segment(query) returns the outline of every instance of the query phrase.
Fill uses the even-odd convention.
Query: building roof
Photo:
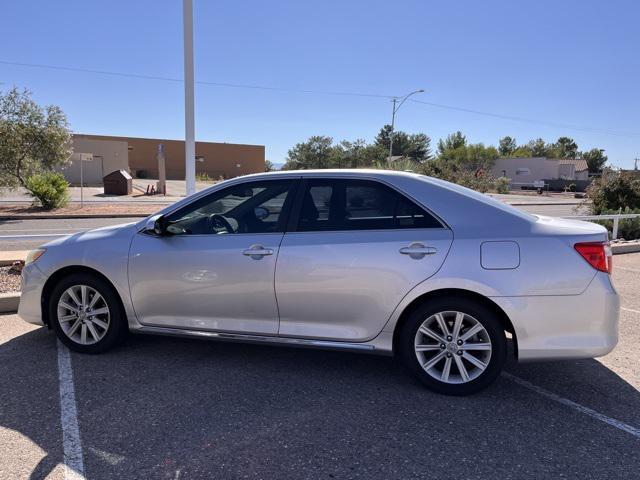
[[[559,159],[559,164],[562,165],[567,165],[571,164],[575,166],[575,171],[577,172],[581,171],[588,170],[588,166],[586,160],[582,159]]]

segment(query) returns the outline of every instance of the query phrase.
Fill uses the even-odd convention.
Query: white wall
[[[80,153],[93,155],[93,161],[84,161],[83,168],[83,179],[85,185],[102,185],[102,178],[113,171],[121,169],[125,170],[129,173],[128,150],[128,143],[124,141],[85,139],[81,136],[74,135],[73,140],[73,149],[74,153],[71,158],[71,164],[61,170],[67,180],[73,184],[80,184]]]
[[[552,179],[559,178],[559,167],[558,160],[541,157],[534,157],[532,158],[498,158],[495,163],[492,169],[492,175],[496,177],[505,176],[510,179],[512,184],[532,184],[533,182],[545,179]]]

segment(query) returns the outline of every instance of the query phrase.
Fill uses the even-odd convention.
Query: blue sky
[[[428,91],[416,98],[426,102],[547,122],[543,125],[407,102],[398,115],[397,128],[410,132],[426,132],[434,141],[457,129],[464,131],[470,141],[496,144],[500,136],[511,135],[522,143],[539,136],[551,141],[562,135],[574,137],[581,149],[604,148],[612,164],[629,168],[640,154],[640,3],[633,1],[440,1],[413,0],[233,1],[194,0],[196,75],[198,81],[279,87],[283,91],[198,85],[196,89],[196,139],[266,145],[267,159],[282,163],[290,146],[317,133],[338,139],[373,138],[379,128],[390,120],[391,103],[386,98],[296,93],[288,90],[316,90],[388,95],[400,95],[421,87]],[[181,0],[7,1],[2,4],[0,62],[40,64],[182,79],[182,4]],[[184,136],[182,83],[0,64],[0,89],[14,85],[30,88],[38,102],[59,104],[67,113],[74,132],[176,138]],[[577,126],[577,130],[547,123]]]

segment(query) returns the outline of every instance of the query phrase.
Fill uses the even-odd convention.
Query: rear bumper
[[[582,358],[591,358],[606,355],[616,346],[618,339],[618,321],[620,306],[619,297],[606,273],[598,272],[586,290],[581,295],[553,296],[506,297],[495,297],[491,298],[508,314],[514,327],[518,346],[518,359],[523,360],[536,360]]]
[[[43,325],[41,304],[42,292],[46,279],[45,275],[39,270],[35,263],[31,263],[24,267],[22,273],[21,286],[22,292],[17,315],[27,322],[38,325]]]

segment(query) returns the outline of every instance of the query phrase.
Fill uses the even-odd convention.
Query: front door
[[[275,266],[296,179],[275,180],[247,182],[221,189],[186,206],[165,217],[168,235],[159,237],[145,233],[137,233],[130,248],[129,271],[131,295],[138,319],[142,324],[176,328],[259,334],[278,334],[278,312],[274,289]]]
[[[301,191],[297,226],[285,234],[280,250],[276,274],[276,290],[280,315],[279,335],[359,342],[369,340],[377,336],[403,297],[418,284],[435,274],[443,263],[452,242],[453,234],[427,211],[394,189],[377,181],[349,179],[314,179],[305,181]]]

